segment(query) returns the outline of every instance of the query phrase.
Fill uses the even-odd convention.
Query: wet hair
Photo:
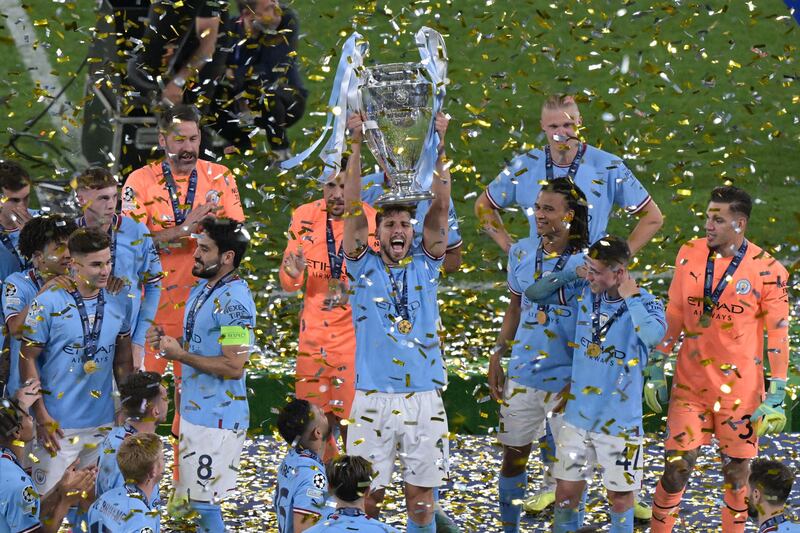
[[[375,216],[376,228],[379,228],[383,219],[387,216],[391,214],[402,212],[407,212],[412,219],[415,215],[415,207],[406,205],[391,205],[378,209]]]
[[[27,170],[19,164],[13,161],[0,161],[0,189],[5,189],[14,192],[18,191],[31,184],[31,179]]]
[[[6,440],[13,436],[15,432],[21,428],[24,414],[16,399],[3,396],[0,400],[0,440]]]
[[[732,186],[720,186],[712,190],[710,198],[710,202],[729,204],[729,208],[731,212],[743,215],[749,219],[752,209],[752,200],[749,194],[742,189]]]
[[[128,375],[119,385],[119,391],[121,400],[121,404],[126,414],[129,416],[137,418],[144,416],[147,412],[148,404],[158,398],[161,393],[160,389],[162,377],[159,373],[147,371],[148,372],[136,372]]]
[[[574,218],[570,221],[569,234],[569,243],[572,248],[576,250],[580,250],[585,248],[589,245],[588,208],[588,204],[584,193],[571,179],[565,178],[559,178],[548,181],[541,189],[541,192],[549,192],[561,194],[566,199],[568,206],[574,213]]]
[[[71,255],[79,254],[84,255],[101,251],[110,248],[110,239],[107,233],[95,228],[80,228],[71,234],[68,241],[68,248]]]
[[[347,502],[354,502],[364,497],[369,488],[374,475],[371,463],[366,459],[359,456],[341,455],[329,462],[326,468],[326,472],[331,492],[340,500]]]
[[[598,260],[610,267],[620,266],[624,267],[627,266],[631,258],[631,252],[626,240],[620,237],[612,235],[606,235],[590,246],[588,254],[590,258]]]
[[[750,466],[749,483],[753,488],[757,488],[763,493],[765,498],[771,505],[778,506],[785,504],[790,494],[795,477],[795,473],[791,468],[780,461],[767,458],[757,458],[752,461]]]
[[[281,409],[277,418],[277,427],[280,435],[288,444],[293,445],[297,443],[308,430],[314,419],[314,415],[312,404],[306,400],[294,399]]]
[[[249,242],[249,235],[244,228],[243,224],[232,219],[209,216],[200,221],[200,228],[204,232],[213,240],[217,247],[220,255],[228,251],[234,251],[234,268],[238,268],[247,250]]]
[[[42,215],[44,216],[35,217],[25,224],[20,232],[19,239],[19,250],[22,255],[28,259],[32,258],[35,252],[43,252],[46,246],[52,242],[62,242],[67,241],[72,234],[76,231],[78,227],[73,220],[67,218],[61,215]]]

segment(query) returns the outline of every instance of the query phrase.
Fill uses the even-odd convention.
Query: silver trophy
[[[432,193],[421,188],[419,184],[417,166],[433,122],[433,84],[428,77],[424,68],[418,63],[393,63],[364,68],[358,92],[361,110],[365,117],[364,127],[367,144],[378,163],[388,177],[390,190],[375,201],[378,206],[397,204],[414,204],[433,197]]]

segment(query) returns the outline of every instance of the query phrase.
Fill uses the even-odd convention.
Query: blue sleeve
[[[565,269],[559,272],[553,273],[548,276],[543,276],[526,288],[524,292],[527,298],[534,302],[541,304],[558,305],[567,305],[567,302],[574,291],[571,286],[567,291],[568,285],[580,279],[574,269]]]
[[[315,472],[310,469],[304,469],[303,475],[303,479],[298,482],[293,498],[293,506],[292,511],[301,513],[323,515],[326,507],[325,503],[327,491],[327,480],[325,476],[322,472]]]
[[[356,280],[360,276],[368,270],[368,266],[372,257],[374,257],[375,253],[371,251],[370,246],[365,246],[358,257],[352,257],[346,254],[345,255],[345,263],[348,277],[352,280]]]
[[[26,295],[26,287],[16,284],[8,280],[3,284],[2,291],[2,309],[3,315],[6,321],[10,318],[22,312],[30,299],[30,295]]]
[[[636,333],[640,340],[646,345],[648,350],[650,350],[663,339],[666,332],[666,324],[663,304],[657,299],[651,297],[647,298],[643,295],[639,297],[628,298],[625,301],[635,328]]]
[[[520,297],[525,291],[525,287],[522,287],[518,279],[517,280],[516,270],[517,266],[522,258],[521,255],[525,252],[518,248],[515,243],[509,251],[509,255],[507,265],[507,284],[510,292]]]
[[[30,483],[25,480],[20,480],[17,482],[7,483],[3,488],[4,495],[5,519],[9,527],[9,531],[16,532],[25,532],[33,530],[40,526],[40,521],[39,515],[40,511],[40,499],[38,494]]]
[[[50,299],[47,292],[32,301],[26,317],[23,338],[30,343],[41,346],[45,345],[49,339],[52,316],[50,308],[52,307]]]
[[[159,280],[154,283],[146,283],[144,286],[144,294],[141,306],[138,313],[137,322],[133,332],[132,343],[139,345],[144,345],[146,332],[152,324],[157,311],[161,292],[161,282]]]
[[[614,204],[624,209],[629,213],[636,213],[642,209],[650,200],[650,196],[646,190],[628,167],[621,161],[616,162],[617,167],[610,173],[613,180],[614,192]]]
[[[493,205],[498,209],[507,207],[516,204],[516,188],[520,177],[525,174],[530,172],[535,161],[526,154],[524,154],[514,158],[511,162],[489,185],[486,189],[487,196]]]
[[[373,207],[378,198],[384,193],[383,178],[383,172],[378,172],[363,176],[361,180],[362,185],[361,196],[361,200]]]
[[[451,197],[448,213],[448,240],[447,249],[450,250],[456,248],[462,244],[462,238],[459,225],[458,218],[452,198]]]
[[[253,306],[251,302],[240,296],[233,296],[221,302],[221,312],[215,312],[214,315],[218,326],[239,326],[248,328],[252,331],[255,325],[255,319]]]

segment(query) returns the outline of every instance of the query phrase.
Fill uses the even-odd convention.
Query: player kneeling
[[[162,440],[155,433],[139,433],[126,438],[122,443],[117,454],[118,466],[126,482],[124,486],[112,489],[102,494],[89,509],[88,517],[89,531],[104,533],[158,533],[160,529],[160,515],[158,509],[151,507],[152,496],[158,489],[164,470],[164,455]]]
[[[396,529],[367,516],[365,509],[365,498],[370,489],[370,485],[374,475],[370,462],[362,457],[345,455],[336,458],[327,465],[327,474],[334,500],[336,504],[336,511],[326,520],[309,529],[306,533],[339,532],[384,533],[399,533]]]

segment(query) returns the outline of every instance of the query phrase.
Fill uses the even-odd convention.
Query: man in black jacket
[[[290,10],[281,8],[276,0],[240,0],[240,19],[231,21],[226,30],[228,56],[226,78],[217,92],[213,108],[213,128],[236,148],[242,151],[252,148],[250,134],[256,128],[264,130],[276,159],[283,160],[289,157],[289,143],[285,130],[303,117],[307,92],[303,85],[296,59],[296,52],[299,29],[296,15]]]

